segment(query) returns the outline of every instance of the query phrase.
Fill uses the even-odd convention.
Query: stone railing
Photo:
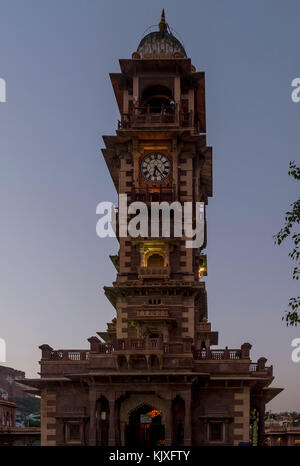
[[[176,186],[167,187],[159,185],[158,187],[154,189],[152,188],[150,189],[147,184],[145,188],[137,188],[133,187],[131,191],[131,198],[132,202],[135,201],[141,201],[146,203],[151,202],[161,202],[166,201],[171,202],[176,200]]]
[[[280,432],[290,432],[299,434],[300,432],[300,426],[286,425],[282,425],[266,424],[265,422],[265,433]]]
[[[211,332],[211,323],[203,322],[198,322],[196,325],[197,331],[207,332]]]
[[[150,106],[138,106],[134,108],[131,114],[127,113],[123,113],[121,116],[121,121],[118,121],[118,129],[123,129],[143,127],[151,125],[152,126],[170,126],[193,127],[193,111],[185,112],[179,111],[179,106],[175,105],[173,109],[163,106],[157,108],[155,112],[150,110]]]
[[[205,350],[199,350],[195,351],[194,355],[194,359],[199,360],[235,360],[242,359],[242,353],[241,349],[229,349],[225,348],[227,349]]]
[[[50,354],[50,360],[55,360],[74,361],[84,361],[89,359],[89,351],[83,350],[53,350]]]
[[[259,374],[263,373],[268,375],[271,376],[273,375],[273,366],[266,366],[265,364],[267,360],[268,359],[261,357],[263,358],[258,359],[257,363],[251,363],[249,368],[250,372],[254,374],[254,376],[257,372]]]
[[[237,360],[242,359],[249,360],[250,356],[251,344],[247,343],[242,344],[240,349],[228,349],[226,346],[225,349],[206,349],[198,350],[194,351],[194,359],[197,360]]]
[[[102,343],[100,342],[98,346],[98,352],[100,353],[107,354],[111,354],[114,350],[114,345],[111,343]]]
[[[89,358],[89,351],[87,350],[76,350],[78,349],[72,350],[71,349],[65,350],[54,350],[53,348],[46,344],[39,346],[42,352],[42,355],[41,360],[51,360],[56,361],[54,360],[75,361],[87,361]]]
[[[163,341],[159,338],[128,338],[126,339],[121,339],[117,340],[115,346],[116,350],[121,351],[141,351],[145,350],[162,351],[163,349]]]
[[[164,353],[177,354],[187,353],[191,353],[192,351],[192,344],[191,339],[187,339],[179,342],[172,342],[164,343]]]
[[[144,310],[138,310],[136,313],[136,318],[167,318],[169,317],[169,313],[168,309],[154,309],[148,310],[142,309]]]
[[[116,345],[116,349],[119,351],[145,351],[150,350],[150,351],[173,354],[191,353],[192,350],[190,338],[185,341],[175,342],[163,342],[161,338],[156,338],[134,339],[129,338],[127,339],[117,340]]]
[[[227,349],[229,348],[210,350],[212,349],[205,350],[207,349],[198,350],[194,351],[194,359],[197,361],[202,360],[207,361],[211,361],[234,360],[238,360],[248,362],[250,357],[250,352],[251,344],[246,343],[241,346],[241,349]],[[262,357],[258,359],[257,363],[249,363],[249,372],[253,374],[272,376],[273,372],[273,366],[267,367],[265,365],[267,359]]]
[[[83,417],[87,415],[87,408],[84,406],[63,406],[59,413],[62,417]]]
[[[140,267],[139,270],[139,278],[168,278],[170,275],[170,271],[168,267]]]

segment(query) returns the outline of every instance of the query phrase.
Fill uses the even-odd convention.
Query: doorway
[[[126,446],[153,447],[164,444],[165,434],[164,426],[162,423],[161,411],[154,409],[151,405],[144,404],[133,411],[130,415],[128,424],[126,425],[125,438]]]

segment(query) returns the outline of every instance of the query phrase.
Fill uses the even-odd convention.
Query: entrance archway
[[[164,257],[160,254],[156,253],[149,255],[147,262],[147,267],[164,267]]]
[[[143,404],[131,412],[129,416],[128,423],[126,426],[125,435],[125,440],[126,446],[154,447],[155,446],[164,444],[165,434],[164,426],[162,423],[162,412],[147,404]]]

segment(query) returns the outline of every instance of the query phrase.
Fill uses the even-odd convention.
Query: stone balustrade
[[[206,350],[207,349],[199,350],[195,351],[194,355],[194,359],[199,360],[225,360],[223,359],[230,360],[235,360],[242,359],[242,353],[241,349],[232,349],[224,348],[226,349]]]
[[[175,354],[183,354],[192,353],[192,342],[190,337],[177,342],[163,342],[162,338],[130,338],[118,339],[111,343],[103,343],[96,336],[89,339],[91,346],[90,351],[86,350],[55,350],[48,345],[42,345],[42,361],[66,361],[77,362],[89,361],[91,354],[100,355],[111,355],[115,352],[119,353],[140,353],[144,352],[146,353]],[[251,374],[259,376],[272,376],[273,372],[273,366],[267,367],[265,366],[267,359],[262,357],[255,363],[249,361],[250,355],[251,344],[245,343],[238,349],[204,349],[194,351],[193,356],[196,363],[202,361],[208,363],[211,361],[231,361],[238,360],[242,362],[249,362],[249,369]],[[153,313],[162,313],[162,315],[167,315],[165,310],[143,310],[139,312],[149,315]]]
[[[274,375],[273,374],[273,366],[268,366],[268,368],[265,364],[267,360],[267,359],[262,357],[258,359],[257,363],[251,363],[249,369],[251,373],[256,374],[266,374],[270,376]]]
[[[169,316],[169,311],[167,308],[163,309],[155,308],[157,309],[148,309],[138,310],[136,314],[136,318],[168,318]]]
[[[170,271],[168,267],[140,267],[139,270],[139,278],[169,278],[170,274]]]
[[[127,113],[122,113],[121,118],[118,122],[118,129],[124,129],[146,127],[150,125],[152,126],[165,127],[171,126],[184,127],[193,127],[193,110],[183,113],[179,111],[179,108],[176,104],[173,110],[165,108],[164,106],[157,108],[155,112],[151,111],[149,106],[145,107],[141,106],[134,108],[131,114]]]
[[[81,361],[88,360],[89,358],[89,351],[83,350],[53,350],[50,354],[50,360],[60,360],[77,361]]]
[[[211,323],[203,322],[198,322],[196,325],[196,330],[198,331],[207,332],[211,332]]]
[[[159,338],[129,338],[125,339],[121,339],[117,340],[115,346],[116,350],[121,351],[141,351],[146,350],[159,351],[163,351],[163,341]]]

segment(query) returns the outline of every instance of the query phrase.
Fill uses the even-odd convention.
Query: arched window
[[[171,110],[173,105],[173,96],[171,90],[165,86],[156,85],[147,88],[143,91],[142,96],[141,103],[145,108],[149,105],[151,113],[160,113],[163,105],[167,110]]]
[[[147,264],[148,267],[164,267],[164,259],[162,255],[155,253],[148,257]]]

